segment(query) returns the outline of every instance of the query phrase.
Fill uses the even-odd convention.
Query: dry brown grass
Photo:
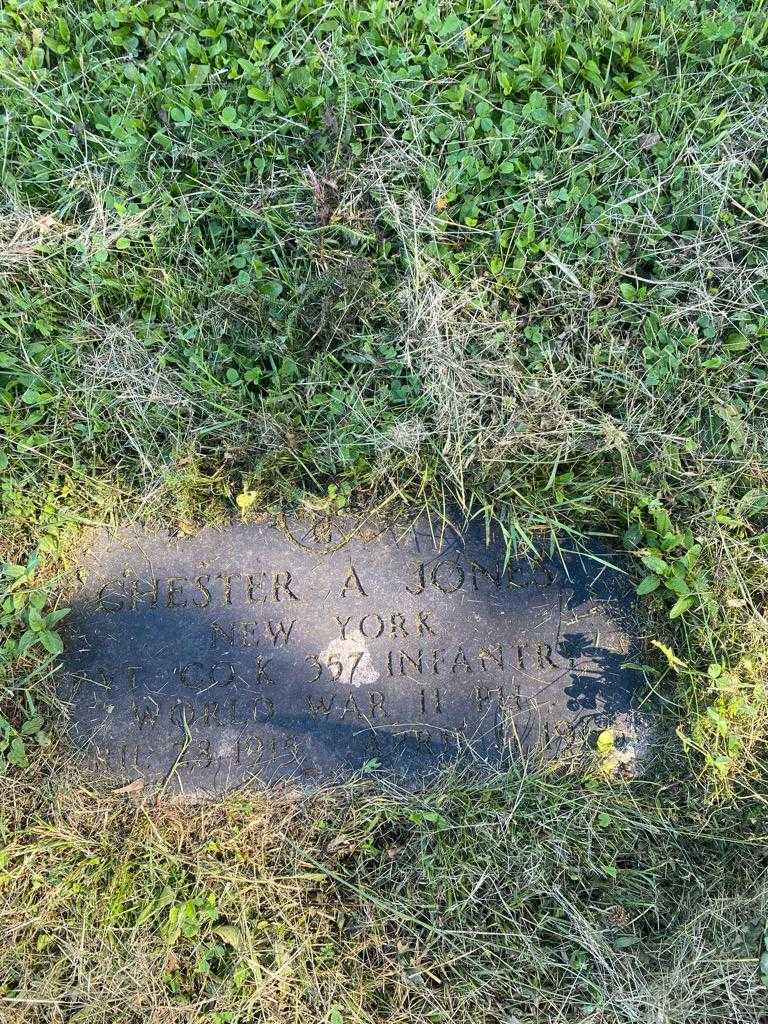
[[[759,850],[760,822],[742,819],[732,841],[724,840],[726,820],[700,821],[670,794],[648,783],[589,793],[573,780],[513,773],[475,782],[450,777],[427,796],[387,795],[368,785],[330,791],[301,802],[276,793],[193,806],[153,806],[63,783],[52,791],[33,774],[4,789],[0,886],[0,1017],[9,1024],[43,1021],[53,1024],[221,1024],[225,1022],[420,1022],[424,1021],[625,1024],[759,1021],[765,999],[757,964],[768,905],[768,888]]]

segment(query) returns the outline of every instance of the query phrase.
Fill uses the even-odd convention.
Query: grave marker
[[[342,778],[359,768],[379,766],[416,785],[443,762],[462,756],[495,763],[522,750],[560,756],[579,750],[591,736],[625,717],[643,675],[626,664],[637,661],[634,597],[619,560],[601,545],[555,558],[508,558],[500,536],[475,523],[463,531],[424,516],[414,523],[375,528],[347,521],[327,536],[327,524],[296,520],[285,530],[265,525],[236,525],[181,539],[132,531],[95,535],[81,563],[82,585],[68,597],[72,612],[64,622],[64,693],[72,701],[72,737],[94,771],[121,784],[141,779],[147,786],[190,796],[214,795],[251,783],[288,782],[305,788]]]

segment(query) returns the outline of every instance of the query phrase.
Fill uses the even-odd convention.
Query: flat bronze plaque
[[[118,784],[139,780],[163,792],[199,797],[253,784],[289,783],[305,789],[342,779],[357,770],[385,770],[408,784],[420,784],[437,766],[460,757],[495,764],[522,751],[562,757],[583,749],[593,735],[626,717],[643,676],[631,663],[639,661],[633,592],[618,557],[598,543],[553,554],[509,558],[500,534],[476,522],[462,529],[423,517],[414,522],[374,527],[366,523],[295,520],[286,526],[234,525],[183,539],[131,530],[94,535],[81,559],[80,584],[69,596],[70,615],[62,622],[65,641],[62,693],[72,704],[71,738],[95,773]]]

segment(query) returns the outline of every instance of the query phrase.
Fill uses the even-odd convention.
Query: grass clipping
[[[517,1022],[758,1021],[767,994],[759,967],[768,902],[754,819],[700,822],[647,783],[590,793],[572,781],[520,773],[500,774],[484,786],[450,775],[429,796],[388,795],[352,785],[301,803],[271,795],[182,808],[148,806],[124,797],[71,788],[48,800],[35,794],[32,779],[6,790],[0,882],[0,1019],[11,1024],[35,1021],[122,1024],[319,1021],[334,1023],[387,1021]]]

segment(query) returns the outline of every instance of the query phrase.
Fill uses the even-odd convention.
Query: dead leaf
[[[240,947],[242,940],[242,936],[240,931],[236,926],[224,924],[216,927],[212,930],[222,941],[236,949]]]
[[[319,178],[311,168],[307,167],[306,171],[308,181],[313,192],[315,200],[315,215],[317,224],[324,226],[329,224],[338,203],[338,183],[328,178]]]
[[[236,496],[236,503],[242,514],[244,515],[251,506],[255,503],[259,496],[259,492],[255,490],[244,490]]]
[[[140,778],[133,781],[119,788],[113,789],[111,793],[120,795],[125,794],[131,794],[141,792],[145,787],[145,780]]]

